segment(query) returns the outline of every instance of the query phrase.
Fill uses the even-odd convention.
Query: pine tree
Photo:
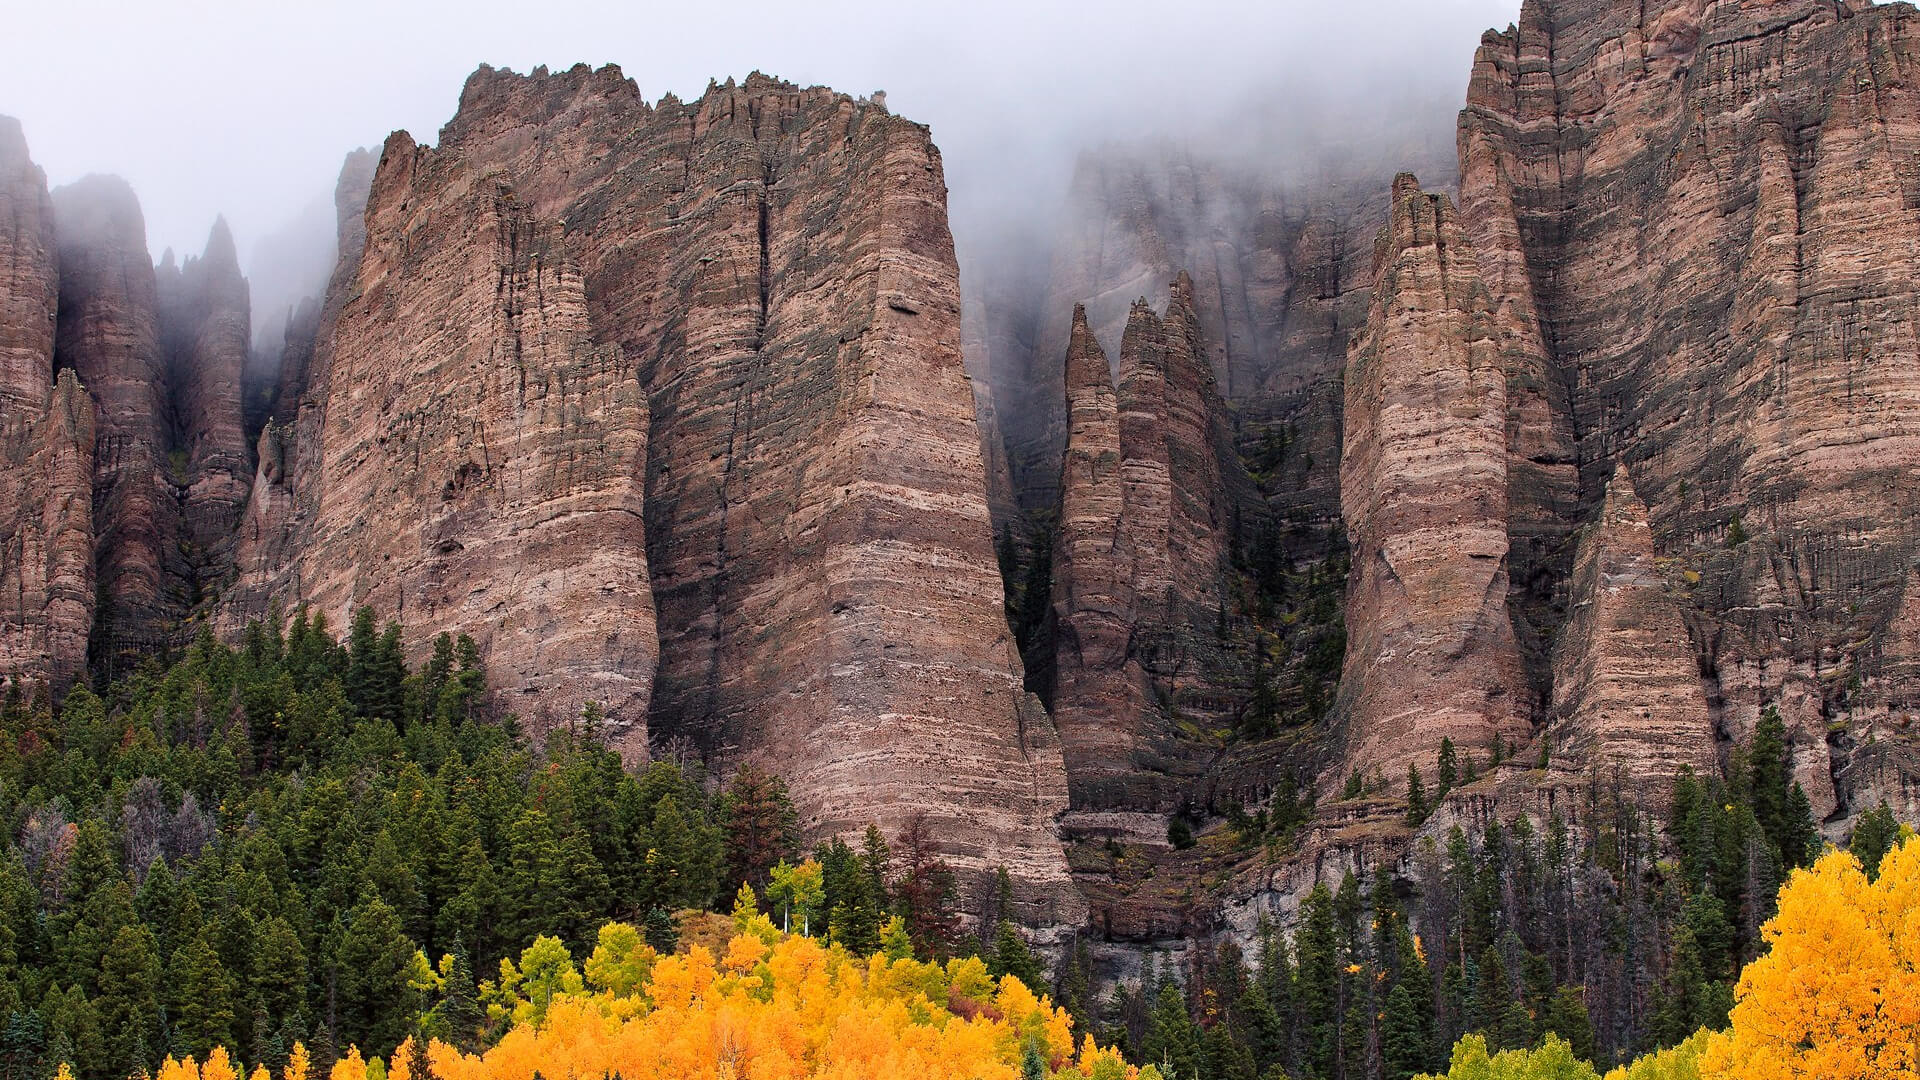
[[[235,983],[203,932],[190,939],[174,952],[167,972],[171,995],[170,1010],[180,1047],[198,1057],[203,1057],[215,1047],[236,1045]]]
[[[1857,821],[1848,845],[1850,851],[1860,862],[1869,880],[1877,880],[1880,864],[1884,857],[1898,841],[1902,828],[1886,802],[1882,801],[1878,806],[1861,815]]]
[[[1404,981],[1396,984],[1388,994],[1385,1009],[1381,1021],[1381,1054],[1384,1077],[1388,1080],[1407,1080],[1426,1069],[1430,1056],[1414,995]]]
[[[1409,804],[1406,817],[1409,826],[1417,828],[1425,821],[1428,811],[1425,792],[1417,765],[1409,763],[1408,772],[1408,800]]]
[[[416,945],[406,937],[397,913],[379,897],[368,897],[352,910],[336,951],[333,975],[337,988],[339,1037],[383,1056],[405,1036],[415,1010],[417,994],[409,979]]]
[[[999,924],[996,933],[994,950],[988,961],[988,970],[995,978],[1012,975],[1037,993],[1048,992],[1050,988],[1040,961],[1034,955],[1017,927],[1010,920],[1002,919]]]
[[[1459,777],[1458,764],[1455,746],[1449,737],[1443,737],[1438,754],[1437,765],[1437,781],[1438,785],[1435,796],[1436,800],[1441,799],[1458,784]]]
[[[743,881],[764,888],[771,867],[793,854],[797,845],[797,818],[784,782],[777,776],[749,765],[736,774],[727,791],[723,808],[728,850],[728,876],[726,887],[731,890]]]
[[[156,1064],[156,1054],[163,1049],[159,1024],[161,1009],[159,998],[161,973],[153,936],[144,925],[122,927],[101,959],[96,1002],[102,1030],[107,1036],[106,1061],[113,1076],[130,1076]]]
[[[1296,989],[1301,1027],[1302,1063],[1312,1075],[1326,1077],[1333,1076],[1338,1049],[1337,1024],[1339,1017],[1339,972],[1333,896],[1322,881],[1314,886],[1302,904],[1301,925],[1296,937],[1297,966]]]

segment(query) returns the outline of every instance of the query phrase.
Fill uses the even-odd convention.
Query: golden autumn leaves
[[[1158,1073],[1134,1069],[1088,1040],[1076,1050],[1067,1014],[1011,976],[995,980],[977,957],[939,964],[878,954],[862,959],[813,938],[780,934],[764,916],[754,916],[732,937],[721,957],[699,944],[678,955],[657,955],[624,923],[605,926],[583,975],[556,940],[542,939],[515,965],[505,965],[492,1005],[514,1020],[506,1035],[482,1054],[467,1054],[434,1039],[421,1055],[410,1038],[384,1063],[362,1060],[356,1049],[334,1066],[326,1080],[415,1080],[422,1060],[435,1080],[565,1080],[617,1076],[625,1080],[700,1078],[922,1080],[940,1077],[1018,1080],[1031,1047],[1051,1072],[1102,1080],[1150,1080]],[[223,1049],[203,1063],[170,1061],[156,1080],[240,1080]],[[302,1066],[279,1080],[320,1080]],[[274,1080],[262,1072],[249,1080]]]

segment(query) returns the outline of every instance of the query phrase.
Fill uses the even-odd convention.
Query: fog
[[[0,112],[21,118],[34,156],[55,186],[97,171],[124,175],[142,198],[152,253],[200,251],[215,214],[226,214],[254,285],[256,322],[267,324],[322,277],[331,253],[331,185],[344,153],[402,128],[428,142],[453,111],[464,77],[481,62],[519,70],[617,62],[647,97],[698,95],[710,80],[755,71],[859,94],[886,89],[891,110],[929,125],[945,156],[953,221],[963,260],[996,237],[1040,229],[1080,150],[1112,140],[1167,136],[1279,170],[1400,130],[1448,138],[1481,31],[1513,21],[1519,0],[1253,0],[1180,3],[979,0],[938,4],[821,2],[652,4],[599,0],[336,3],[295,5],[243,0],[70,0],[61,4],[15,4],[4,19],[10,48],[0,72]]]

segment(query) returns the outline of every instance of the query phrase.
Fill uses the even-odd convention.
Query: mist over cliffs
[[[1405,870],[1415,841],[1457,823],[1565,807],[1603,778],[1653,804],[1678,775],[1713,773],[1771,709],[1783,718],[1794,777],[1830,836],[1883,800],[1910,820],[1920,809],[1912,719],[1920,703],[1919,338],[1912,253],[1920,243],[1920,104],[1910,84],[1920,27],[1907,4],[1528,1],[1515,25],[1483,38],[1464,93],[1426,122],[1391,117],[1338,155],[1287,161],[1210,140],[1112,139],[1083,155],[1021,239],[956,249],[945,158],[932,133],[885,100],[752,75],[650,102],[618,67],[475,71],[433,145],[404,132],[346,158],[336,190],[332,276],[299,302],[259,312],[224,220],[196,254],[152,257],[136,193],[109,176],[49,188],[17,123],[0,124],[0,670],[54,694],[301,606],[343,628],[362,605],[401,621],[413,657],[443,632],[469,634],[487,658],[494,710],[542,736],[593,709],[627,764],[684,753],[723,775],[752,764],[785,777],[809,838],[923,827],[970,880],[1004,869],[1021,920],[1140,946],[1289,918],[1312,883],[1342,871]],[[1293,817],[1286,855],[1184,853],[1170,838],[1256,811]],[[1399,802],[1445,741],[1479,768],[1430,819]],[[1108,845],[1143,848],[1150,873],[1117,866]]]

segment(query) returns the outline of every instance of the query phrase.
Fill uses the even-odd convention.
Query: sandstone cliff
[[[1411,174],[1395,181],[1391,221],[1376,243],[1374,287],[1367,326],[1351,345],[1345,380],[1345,442],[1341,465],[1342,504],[1354,554],[1347,601],[1348,646],[1339,695],[1338,715],[1345,728],[1345,760],[1339,776],[1355,769],[1400,784],[1410,762],[1427,768],[1443,737],[1465,751],[1485,752],[1497,739],[1518,744],[1531,734],[1521,658],[1508,615],[1507,384],[1491,302],[1449,199],[1421,191]]]
[[[1662,571],[1655,553],[1646,511],[1624,467],[1618,467],[1610,483],[1599,516],[1580,543],[1572,580],[1570,613],[1554,649],[1553,720],[1547,732],[1553,753],[1579,770],[1607,774],[1616,769],[1655,806],[1662,804],[1682,766],[1708,776],[1718,765],[1713,719],[1680,607],[1668,593],[1675,586]]]
[[[313,602],[336,618],[369,601],[402,617],[415,647],[442,628],[479,638],[509,709],[551,708],[550,722],[585,700],[602,701],[631,760],[655,740],[691,740],[722,768],[757,760],[788,778],[811,836],[879,825],[891,835],[920,813],[963,873],[1007,865],[1030,920],[1071,918],[1076,910],[1051,819],[1066,806],[1059,747],[1046,714],[1021,691],[1021,667],[1002,611],[973,396],[961,367],[957,278],[938,155],[922,127],[891,116],[881,104],[758,77],[649,107],[616,68],[475,74],[436,149],[391,137],[368,199],[366,248],[324,313],[294,437],[262,451],[255,503],[270,470],[284,470],[279,516],[250,517],[241,555],[250,598]]]
[[[179,565],[180,510],[167,460],[171,439],[155,273],[146,249],[144,220],[134,192],[120,179],[95,175],[54,191],[60,288],[55,357],[60,368],[72,368],[94,401],[97,415],[92,491],[98,602],[91,649],[96,672],[111,678],[168,643],[188,603]]]
[[[224,573],[253,470],[244,418],[243,379],[248,359],[251,325],[248,283],[241,273],[231,233],[223,218],[214,224],[204,253],[176,266],[169,251],[157,273],[158,313],[164,351],[164,376],[170,391],[169,405],[177,462],[171,479],[180,489],[183,549],[196,588],[215,583]]]
[[[92,479],[95,432],[93,406],[70,370],[54,376],[54,349],[59,286],[53,207],[42,172],[32,164],[18,121],[0,116],[0,675],[48,683],[57,695],[84,669],[94,604],[93,570]]]
[[[1644,4],[1528,1],[1515,28],[1483,40],[1460,124],[1463,202],[1476,244],[1495,255],[1502,295],[1531,298],[1545,363],[1535,404],[1515,412],[1515,441],[1555,470],[1573,446],[1582,508],[1599,506],[1616,462],[1630,465],[1659,549],[1699,576],[1692,600],[1704,662],[1731,735],[1742,737],[1766,702],[1779,702],[1793,738],[1797,774],[1821,815],[1877,795],[1836,789],[1834,748],[1902,740],[1920,700],[1912,659],[1920,643],[1898,631],[1917,555],[1915,461],[1920,455],[1920,342],[1912,252],[1920,241],[1919,99],[1909,74],[1920,35],[1911,7],[1850,2],[1711,3],[1689,0]],[[1534,486],[1541,507],[1564,499],[1565,481],[1547,477]]]

